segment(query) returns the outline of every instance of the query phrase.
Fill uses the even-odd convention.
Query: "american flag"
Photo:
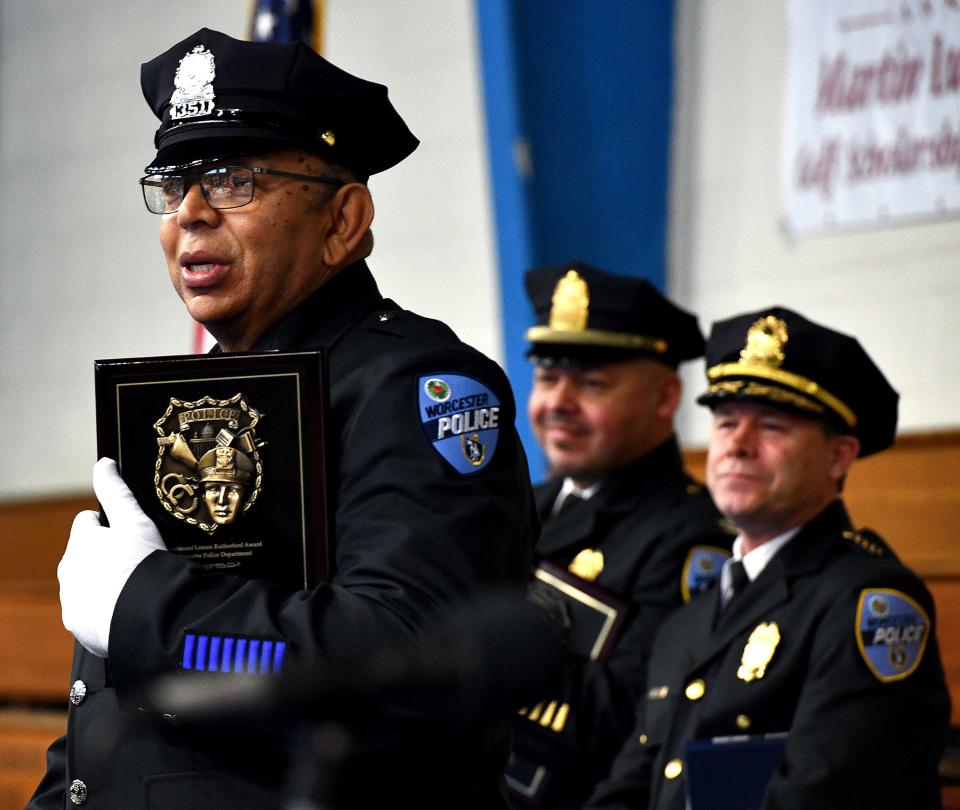
[[[315,3],[311,0],[255,0],[251,7],[249,34],[249,40],[257,42],[289,42],[301,40],[320,53],[322,42],[322,23],[323,17],[322,0]],[[193,350],[195,354],[206,353],[216,343],[200,322],[195,324]]]
[[[260,42],[289,42],[301,40],[319,52],[320,48],[319,23],[322,17],[321,10],[315,10],[312,0],[256,0],[252,11],[249,40]]]

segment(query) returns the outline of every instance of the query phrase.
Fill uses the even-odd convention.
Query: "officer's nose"
[[[204,195],[198,177],[193,182],[186,180],[188,184],[178,210],[175,215],[180,225],[185,226],[198,222],[202,222],[213,225],[219,216],[219,212],[211,206]]]
[[[567,412],[575,410],[577,401],[576,394],[576,386],[574,380],[570,377],[562,374],[553,387],[549,391],[547,402],[548,408],[553,411],[563,411]]]
[[[728,453],[736,457],[741,458],[749,457],[755,453],[756,446],[755,437],[755,427],[750,420],[741,420],[730,433],[727,438],[728,442]]]

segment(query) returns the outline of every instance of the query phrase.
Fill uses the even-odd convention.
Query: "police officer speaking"
[[[538,319],[527,335],[535,368],[528,415],[551,468],[551,478],[534,490],[544,527],[536,548],[540,561],[534,576],[537,587],[551,584],[563,598],[571,618],[571,644],[580,657],[569,665],[564,686],[527,709],[515,723],[515,745],[507,779],[517,806],[548,808],[579,807],[605,773],[632,724],[632,711],[655,630],[670,611],[703,590],[718,575],[732,538],[720,525],[719,516],[704,489],[684,473],[672,422],[682,391],[676,366],[703,353],[703,339],[695,317],[672,304],[646,280],[616,275],[577,262],[528,272],[526,286]],[[597,622],[597,632],[582,632]]]
[[[186,638],[210,635],[285,645],[287,663],[306,666],[418,638],[453,604],[494,583],[521,583],[527,574],[535,519],[525,459],[514,429],[515,409],[507,379],[494,363],[461,341],[444,324],[417,316],[382,297],[364,260],[371,251],[373,207],[367,179],[405,159],[419,144],[389,101],[386,87],[346,74],[302,44],[253,44],[203,28],[142,66],[141,81],[146,100],[161,122],[155,138],[156,153],[140,182],[146,208],[158,217],[161,243],[173,285],[193,317],[209,329],[223,351],[326,348],[331,382],[327,440],[333,447],[335,573],[331,581],[307,591],[285,592],[265,581],[234,579],[167,552],[158,528],[144,515],[108,458],[94,466],[94,487],[111,525],[103,529],[92,511],[78,514],[59,571],[64,624],[77,639],[67,736],[50,746],[47,772],[29,808],[63,808],[66,801],[93,808],[268,808],[281,806],[285,760],[260,734],[178,728],[176,718],[138,709],[130,696],[135,685],[181,669]],[[337,807],[493,808],[504,805],[501,774],[505,748],[495,722],[474,722],[468,729],[424,731],[400,710],[370,748],[357,750],[338,773]]]
[[[767,810],[929,810],[940,807],[937,777],[949,716],[949,702],[935,634],[934,604],[925,586],[873,532],[853,528],[840,496],[844,478],[856,458],[879,452],[893,444],[897,419],[897,394],[855,338],[813,322],[788,309],[773,307],[715,323],[706,348],[708,387],[698,400],[713,409],[706,478],[718,508],[739,530],[716,595],[685,606],[665,623],[654,643],[638,725],[589,807],[671,810],[755,807]],[[706,801],[696,793],[707,782],[715,786]],[[768,767],[755,785],[761,757]],[[756,791],[755,803],[744,800],[748,791]]]

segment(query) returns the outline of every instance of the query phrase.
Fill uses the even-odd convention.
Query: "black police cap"
[[[608,273],[581,262],[567,264],[530,270],[525,277],[526,290],[536,312],[537,324],[526,331],[526,338],[531,344],[527,355],[537,361],[548,359],[559,362],[598,363],[639,356],[650,356],[674,368],[682,361],[703,355],[704,340],[695,316],[682,310],[667,299],[647,280]]]
[[[861,443],[860,456],[866,456],[884,449],[893,443],[896,431],[899,395],[855,338],[811,321],[791,310],[775,306],[714,323],[706,347],[708,388],[696,401],[712,406],[727,398],[758,400],[770,405],[824,418],[842,432],[856,436]]]
[[[303,43],[255,43],[236,39],[205,27],[141,66],[141,84],[145,98],[162,123],[153,140],[158,152],[146,172],[173,171],[199,162],[285,148],[303,148],[316,153],[329,162],[352,169],[363,177],[388,169],[410,155],[419,143],[389,101],[387,87],[350,75],[318,55]]]

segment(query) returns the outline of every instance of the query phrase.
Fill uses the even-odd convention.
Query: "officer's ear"
[[[682,389],[681,381],[678,374],[671,369],[663,372],[656,381],[658,396],[656,413],[662,419],[672,419],[679,405]]]
[[[337,190],[325,207],[325,211],[328,217],[326,238],[322,250],[322,258],[327,267],[339,267],[364,257],[372,245],[372,241],[368,236],[374,216],[374,206],[368,187],[361,183],[348,183]]]
[[[860,441],[852,435],[840,434],[827,438],[831,450],[830,464],[830,474],[833,479],[838,482],[838,489],[845,477],[847,472],[858,456],[860,448]]]

